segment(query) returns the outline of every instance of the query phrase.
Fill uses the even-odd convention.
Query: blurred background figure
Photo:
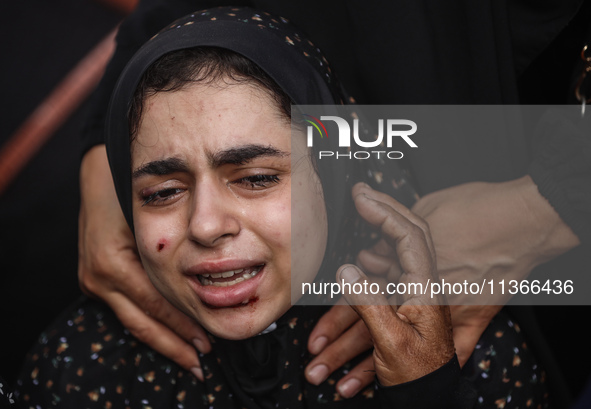
[[[80,295],[77,278],[77,226],[79,197],[78,172],[80,157],[80,133],[87,98],[99,79],[113,45],[113,38],[108,36],[134,4],[128,2],[81,0],[44,1],[33,0],[24,2],[2,2],[0,9],[2,64],[0,79],[2,120],[0,124],[0,202],[0,259],[2,263],[0,278],[0,303],[1,325],[0,372],[8,383],[14,382],[24,355],[47,324],[66,306]],[[13,144],[15,134],[19,141],[28,140],[25,144]]]

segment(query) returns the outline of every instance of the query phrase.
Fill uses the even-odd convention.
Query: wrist
[[[382,386],[377,380],[377,388],[378,398],[383,407],[389,407],[394,405],[399,408],[440,408],[457,407],[458,387],[460,375],[460,368],[456,355],[452,359],[436,370],[422,377],[406,383],[390,386]]]
[[[80,190],[82,205],[91,203],[94,204],[104,202],[112,204],[114,199],[117,204],[117,200],[113,181],[108,162],[105,145],[98,145],[89,150],[83,157],[80,168]]]

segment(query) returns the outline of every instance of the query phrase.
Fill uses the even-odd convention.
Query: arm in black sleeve
[[[591,243],[591,115],[587,114],[585,118],[581,118],[580,107],[572,107],[567,111],[555,109],[547,111],[541,120],[536,130],[534,138],[534,154],[532,162],[529,167],[528,172],[538,187],[539,192],[546,198],[563,220],[579,238],[582,243]]]
[[[121,23],[116,39],[116,49],[97,88],[91,97],[86,121],[82,129],[82,156],[95,145],[104,143],[103,136],[103,126],[110,97],[119,76],[126,64],[140,47],[154,35],[168,24],[180,17],[197,10],[214,6],[219,6],[224,1],[182,0],[142,0],[134,12]]]
[[[436,370],[416,380],[393,386],[385,387],[378,384],[376,392],[380,408],[413,409],[466,409],[472,407],[477,396],[472,389],[460,379],[460,366],[456,355],[449,362]]]

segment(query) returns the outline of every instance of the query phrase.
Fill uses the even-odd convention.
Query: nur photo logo
[[[329,158],[339,159],[343,158],[364,160],[374,156],[378,158],[400,159],[405,155],[399,150],[392,151],[376,150],[380,147],[392,148],[396,140],[401,140],[411,148],[419,148],[411,137],[417,132],[417,125],[414,121],[405,119],[378,119],[377,134],[374,140],[361,140],[359,128],[360,128],[359,119],[353,119],[351,127],[349,121],[339,116],[320,116],[320,119],[308,114],[302,114],[308,124],[307,129],[307,147],[314,147],[314,135],[320,135],[321,143],[320,147],[330,147],[327,128],[323,122],[330,121],[338,127],[338,148],[348,148],[345,153],[335,149],[318,151],[318,159]]]

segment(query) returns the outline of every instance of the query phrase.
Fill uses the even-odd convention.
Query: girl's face
[[[134,225],[139,254],[151,281],[168,300],[215,335],[229,339],[242,339],[255,335],[263,330],[290,308],[292,260],[300,281],[310,281],[316,275],[324,255],[327,233],[326,213],[320,183],[309,158],[304,137],[292,139],[290,125],[267,94],[248,84],[218,84],[194,84],[174,92],[159,93],[145,100],[142,120],[132,147],[132,182]],[[295,201],[304,203],[305,212],[291,213],[292,193]],[[297,244],[292,255],[292,236]]]

